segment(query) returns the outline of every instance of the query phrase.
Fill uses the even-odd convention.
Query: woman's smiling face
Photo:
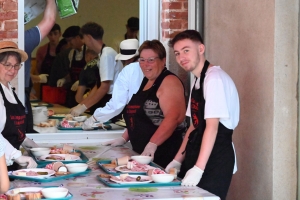
[[[16,66],[21,64],[17,61],[17,58],[13,56],[9,56],[6,61],[4,60],[0,62],[0,82],[4,85],[8,87],[8,82],[15,78],[18,73],[18,70],[15,69],[15,65]],[[12,67],[10,68],[12,69],[7,70],[8,66]]]
[[[150,80],[155,80],[160,74],[163,69],[164,69],[165,65],[166,58],[160,59],[157,53],[156,53],[151,49],[143,49],[140,54],[140,58],[139,60],[140,66],[142,70],[145,77]]]

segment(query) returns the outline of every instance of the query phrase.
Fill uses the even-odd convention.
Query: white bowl
[[[138,155],[140,156],[131,156],[131,159],[136,161],[137,162],[141,164],[149,164],[152,160],[153,158],[149,156],[144,156]]]
[[[76,116],[78,117],[73,117],[74,120],[80,122],[82,122],[86,120],[87,116]]]
[[[86,171],[86,170],[88,167],[88,165],[84,163],[68,163],[70,164],[65,164],[65,165],[70,173],[77,173]]]
[[[157,183],[168,183],[173,181],[174,179],[174,175],[172,174],[153,174],[155,175],[151,175],[152,180]]]
[[[50,188],[45,188],[41,190],[42,193],[45,198],[51,198],[55,199],[66,197],[68,193],[68,189],[63,187],[52,187]]]
[[[37,148],[32,148],[30,149],[32,153],[35,157],[39,157],[41,156],[48,155],[50,152],[50,148],[45,148],[39,147]]]

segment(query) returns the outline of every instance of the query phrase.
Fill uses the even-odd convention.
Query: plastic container
[[[64,104],[66,101],[66,96],[67,92],[66,89],[59,87],[57,87],[43,86],[42,91],[43,95],[42,96],[42,101],[44,102],[58,104]]]

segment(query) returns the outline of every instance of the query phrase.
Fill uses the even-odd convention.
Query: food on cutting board
[[[64,118],[61,122],[61,124],[60,122],[61,127],[68,128],[75,128],[82,127],[83,123],[84,122],[72,121],[68,120]]]
[[[44,175],[48,175],[48,172],[38,171],[40,172],[30,171],[18,171],[17,174],[19,176],[35,176]]]
[[[56,125],[56,120],[54,119],[50,119],[44,122],[41,122],[37,125],[35,126],[42,127],[55,127]]]

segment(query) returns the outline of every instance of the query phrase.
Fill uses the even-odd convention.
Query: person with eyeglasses
[[[140,46],[139,51],[140,58],[138,60],[141,69],[144,75],[144,77],[137,93],[132,96],[124,111],[124,117],[127,128],[121,137],[107,142],[104,145],[122,145],[129,141],[131,142],[134,151],[142,155],[150,156],[154,158],[154,162],[163,167],[166,167],[176,154],[181,144],[183,135],[186,129],[185,112],[186,107],[184,93],[184,87],[179,78],[165,67],[166,63],[166,51],[162,43],[157,40],[147,40]]]
[[[18,98],[14,91],[14,89],[10,83],[17,75],[19,70],[22,66],[21,63],[27,60],[28,56],[23,50],[19,49],[16,43],[9,41],[1,41],[0,44],[0,119],[0,133],[1,131],[0,139],[4,138],[3,139],[6,145],[5,152],[6,163],[8,166],[8,170],[10,171],[18,169],[18,165],[25,166],[28,168],[34,168],[38,165],[31,157],[23,156],[19,150],[20,144],[26,149],[28,147],[37,147],[38,145],[30,139],[26,137],[26,118],[25,109],[23,105]]]

